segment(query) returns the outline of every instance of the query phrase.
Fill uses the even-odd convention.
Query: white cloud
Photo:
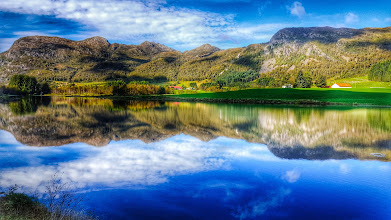
[[[287,180],[289,183],[293,183],[298,182],[296,181],[300,178],[301,174],[299,171],[295,170],[290,170],[292,171],[287,171],[283,177],[283,179]]]
[[[18,145],[19,143],[11,133],[4,131],[0,130],[0,136],[1,144],[8,145]],[[1,152],[1,148],[0,150]]]
[[[305,14],[306,16],[306,12],[305,9],[302,4],[301,2],[296,1],[292,4],[293,5],[289,7],[289,6],[287,7],[291,14],[292,15],[296,16],[300,18],[304,16]]]
[[[244,158],[269,161],[278,159],[270,153],[265,145],[242,142],[238,146],[226,147],[228,141],[236,141],[231,139],[219,139],[206,143],[192,137],[180,135],[161,142],[146,144],[140,141],[127,141],[113,142],[103,148],[95,148],[83,145],[71,145],[71,147],[86,155],[80,158],[67,161],[47,164],[36,164],[34,160],[52,155],[61,155],[60,151],[47,154],[47,149],[39,148],[33,153],[27,148],[17,148],[16,155],[24,155],[22,161],[30,163],[28,166],[11,169],[0,169],[0,188],[7,188],[13,185],[17,184],[27,190],[43,192],[45,184],[56,174],[62,174],[58,176],[62,183],[72,182],[79,189],[86,187],[93,189],[95,185],[111,187],[118,187],[132,185],[154,185],[166,182],[172,176],[194,173],[204,171],[229,168],[229,160],[235,158]],[[70,150],[70,145],[59,148],[51,148],[65,151]]]
[[[111,0],[101,1],[84,0],[78,1],[74,0],[64,1],[38,0],[31,0],[27,2],[23,0],[16,0],[3,3],[0,6],[0,10],[10,11],[18,13],[45,15],[53,15],[59,18],[76,21],[88,26],[96,30],[94,34],[103,36],[111,39],[130,40],[148,37],[146,40],[154,40],[163,41],[167,43],[184,44],[202,42],[215,38],[222,29],[232,21],[232,15],[222,15],[194,10],[171,7],[164,7],[164,2],[158,3],[144,2],[132,0],[130,1],[115,1]]]
[[[60,0],[56,1],[46,0],[15,0],[0,3],[0,10],[26,14],[45,15],[51,15],[59,18],[78,22],[83,24],[91,30],[90,35],[98,35],[113,40],[118,40],[139,43],[146,40],[153,41],[175,46],[180,48],[197,46],[204,43],[217,43],[222,41],[221,36],[225,35],[229,36],[238,26],[234,21],[234,15],[228,14],[220,14],[190,9],[169,6],[163,1],[146,1],[134,0],[124,1],[106,0],[102,1],[84,0]],[[300,8],[298,8],[298,13],[301,13]],[[259,34],[252,33],[251,36]]]
[[[359,18],[356,14],[352,13],[348,13],[345,17],[345,23],[350,24],[357,23],[359,20]]]
[[[339,168],[341,173],[346,174],[347,174],[351,171],[351,167],[349,165],[345,164],[341,164]]]

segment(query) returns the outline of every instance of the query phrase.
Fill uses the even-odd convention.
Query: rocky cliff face
[[[34,36],[30,37],[26,37],[19,39],[14,43],[10,49],[3,54],[7,59],[12,60],[16,60],[21,59],[26,57],[33,58],[49,59],[55,61],[60,62],[77,55],[83,54],[90,55],[100,56],[103,52],[107,52],[110,45],[106,39],[99,37],[94,37],[81,41],[73,41],[61,38],[55,37],[49,37]]]
[[[36,76],[38,79],[47,81],[54,80],[68,80],[85,81],[104,80],[109,78],[124,77],[138,65],[148,62],[156,55],[167,52],[174,52],[175,50],[160,44],[151,42],[145,42],[139,45],[110,44],[105,38],[99,37],[94,37],[79,41],[74,41],[56,37],[33,36],[31,37],[25,37],[15,41],[11,48],[0,55],[0,82],[6,82],[12,74],[25,73]]]
[[[164,45],[157,43],[146,41],[139,45],[138,44],[138,48],[144,52],[144,55],[148,56],[149,55],[154,55],[159,54],[165,52],[174,52],[175,50]]]
[[[273,45],[278,44],[282,44],[291,42],[295,42],[304,43],[312,41],[317,41],[323,43],[335,43],[339,40],[343,38],[351,38],[361,34],[365,31],[362,30],[347,28],[318,27],[312,27],[310,28],[286,28],[279,31],[271,38],[270,43]]]
[[[7,51],[0,54],[0,84],[6,84],[8,79],[14,74],[20,73],[36,76],[38,80],[51,81],[98,81],[122,78],[148,79],[158,77],[170,80],[194,80],[213,79],[230,71],[226,70],[244,71],[253,70],[281,81],[300,71],[306,72],[314,77],[324,75],[329,78],[340,78],[366,75],[373,64],[391,59],[391,28],[376,28],[357,29],[324,27],[318,28],[290,28],[282,29],[273,36],[269,43],[252,45],[245,48],[236,48],[223,50],[208,44],[183,53],[158,43],[146,42],[139,45],[110,44],[105,38],[95,37],[80,41],[73,41],[56,37],[43,37],[37,36],[21,38]]]

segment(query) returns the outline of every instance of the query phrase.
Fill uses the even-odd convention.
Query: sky
[[[57,36],[75,40],[81,40],[95,36],[105,37],[111,43],[139,44],[145,41],[159,42],[180,51],[189,50],[206,43],[225,49],[229,48],[246,46],[250,44],[268,42],[273,35],[279,30],[286,27],[306,27],[325,26],[358,28],[391,26],[391,0],[375,0],[371,1],[357,0],[331,0],[327,1],[291,0],[148,0],[102,0],[98,1],[86,0],[0,0],[0,51],[6,51],[16,39],[26,36],[38,35],[47,36]]]

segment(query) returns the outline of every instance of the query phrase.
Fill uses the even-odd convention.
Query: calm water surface
[[[103,99],[67,98],[52,97],[35,99],[29,98],[19,101],[0,104],[0,190],[4,190],[17,183],[24,192],[34,192],[44,196],[45,186],[54,175],[61,183],[72,183],[73,190],[86,197],[83,206],[92,210],[102,219],[391,219],[391,108],[344,108],[274,107],[268,106],[191,103],[124,101]]]

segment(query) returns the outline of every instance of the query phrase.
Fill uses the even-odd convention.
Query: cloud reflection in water
[[[219,169],[229,169],[230,165],[229,161],[233,158],[249,158],[263,160],[279,160],[268,151],[266,146],[261,144],[251,144],[244,141],[221,138],[208,142],[203,142],[195,138],[183,134],[160,142],[147,144],[140,141],[134,140],[111,142],[108,146],[100,148],[91,147],[84,144],[73,144],[61,147],[49,148],[43,148],[25,147],[13,141],[6,142],[17,149],[14,153],[17,160],[30,161],[24,166],[7,169],[3,169],[0,175],[0,187],[4,188],[16,184],[31,190],[37,189],[42,192],[46,181],[50,180],[53,175],[60,174],[61,182],[73,182],[77,188],[87,187],[92,188],[96,185],[111,187],[119,187],[128,185],[154,185],[167,182],[170,176],[174,176]],[[47,154],[60,154],[67,151],[63,158],[50,156]],[[0,132],[2,136],[10,136],[5,132]],[[227,142],[234,143],[230,146],[226,146]],[[36,164],[37,159],[42,164]]]

